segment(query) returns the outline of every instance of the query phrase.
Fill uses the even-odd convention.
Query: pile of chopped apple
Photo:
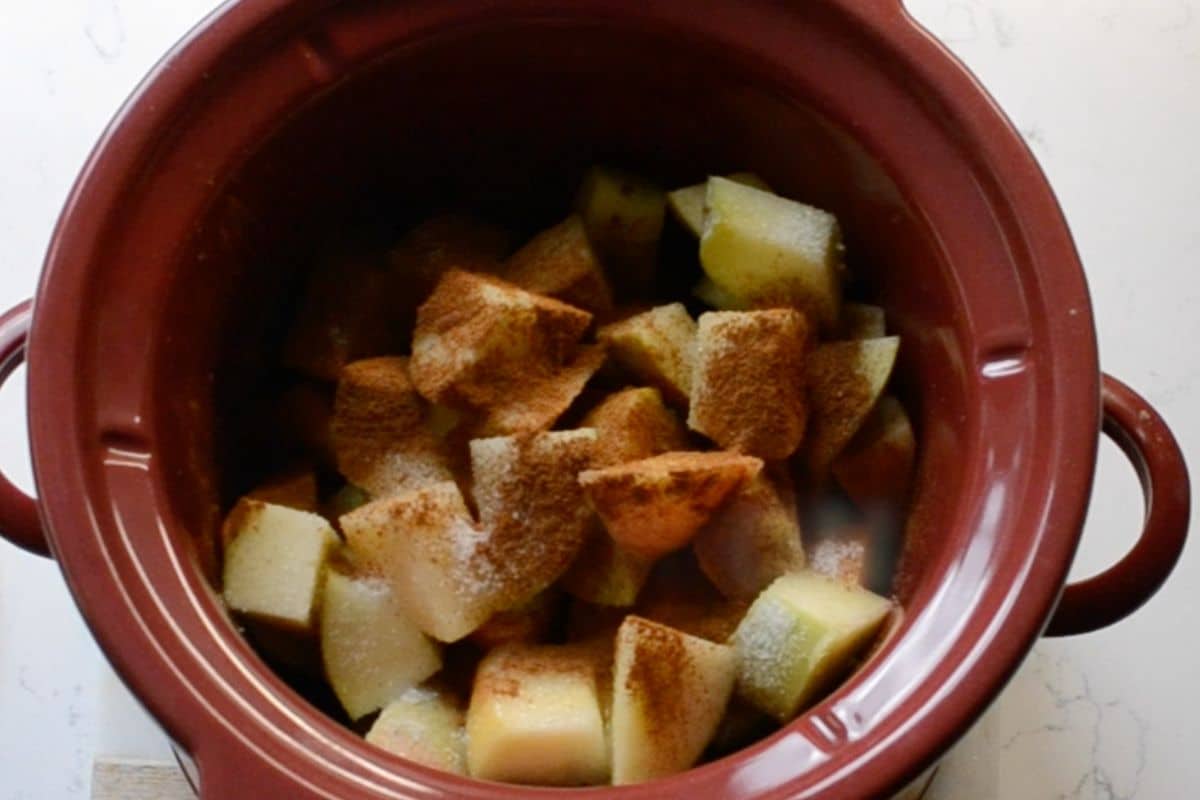
[[[284,436],[306,461],[249,492],[229,512],[223,533],[223,599],[265,658],[286,673],[327,681],[348,722],[375,745],[422,765],[483,779],[542,785],[628,784],[679,773],[704,759],[744,746],[811,707],[861,662],[895,608],[879,570],[881,542],[907,504],[914,463],[914,433],[904,406],[887,391],[900,344],[879,307],[843,302],[844,246],[834,215],[775,194],[753,174],[719,177],[667,194],[640,176],[597,167],[584,180],[574,213],[510,252],[508,232],[463,216],[438,216],[414,228],[390,251],[315,268],[284,350],[285,367],[302,376],[274,406]],[[655,305],[650,294],[659,266],[663,234],[699,237],[694,295]]]

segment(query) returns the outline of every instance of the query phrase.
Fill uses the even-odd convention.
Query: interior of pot
[[[919,475],[895,591],[912,612],[937,591],[950,562],[963,556],[963,467],[979,427],[973,392],[978,391],[979,325],[956,278],[947,238],[918,184],[922,163],[899,163],[875,146],[886,130],[856,131],[852,105],[840,98],[821,57],[796,58],[786,72],[750,48],[724,50],[701,38],[680,35],[666,25],[551,19],[499,21],[379,48],[358,64],[333,36],[305,38],[302,66],[312,74],[313,91],[221,183],[195,233],[178,257],[164,316],[177,335],[158,354],[157,367],[180,391],[159,398],[158,433],[165,472],[191,478],[165,483],[169,503],[195,537],[197,564],[215,575],[214,542],[222,510],[289,455],[262,444],[260,407],[289,379],[278,367],[282,342],[307,270],[321,252],[366,241],[384,246],[433,210],[466,208],[528,234],[560,220],[584,169],[596,162],[627,166],[674,187],[733,170],[754,170],[778,192],[835,212],[842,224],[856,292],[885,306],[890,328],[903,337],[896,384],[917,428]],[[686,287],[699,272],[693,255],[669,259],[676,287]],[[831,11],[828,19],[806,21],[837,48],[844,22]],[[915,94],[909,107],[892,113],[937,116]],[[982,253],[994,244],[995,230],[976,239]],[[814,3],[813,19],[827,12]]]
[[[651,32],[597,26],[547,26],[539,30],[534,58],[528,36],[499,26],[403,47],[312,99],[255,152],[223,189],[181,263],[169,316],[190,330],[212,330],[218,337],[177,343],[198,351],[186,359],[175,348],[171,360],[188,370],[182,382],[215,360],[215,436],[219,501],[224,507],[290,457],[262,437],[263,407],[292,379],[280,368],[282,344],[308,269],[325,254],[365,247],[383,250],[409,227],[435,211],[467,209],[529,235],[560,220],[585,169],[596,162],[627,166],[672,187],[741,168],[759,173],[780,193],[835,212],[844,228],[853,292],[887,307],[890,328],[904,337],[897,385],[921,432],[922,486],[952,494],[957,476],[946,454],[960,448],[962,432],[950,420],[964,420],[963,332],[955,324],[958,303],[945,255],[889,170],[809,99],[788,93],[749,63],[715,60],[707,47]],[[663,299],[683,297],[700,273],[693,246],[672,239],[669,225],[665,259],[670,273]],[[174,431],[190,440],[164,454],[195,453],[208,445],[197,428]],[[897,585],[908,592],[924,557],[905,565],[914,574]],[[212,530],[208,516],[192,530]]]

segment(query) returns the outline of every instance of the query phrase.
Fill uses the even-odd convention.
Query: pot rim
[[[202,776],[216,775],[225,761],[244,767],[250,750],[266,769],[316,796],[333,796],[355,785],[406,796],[528,796],[536,791],[456,780],[365,747],[318,712],[299,713],[280,682],[254,663],[248,647],[222,626],[216,600],[171,542],[170,520],[113,499],[114,494],[132,496],[134,482],[153,476],[146,419],[100,420],[83,396],[90,256],[109,234],[123,195],[145,165],[151,145],[226,53],[289,14],[315,14],[337,5],[329,0],[234,0],[206,19],[159,64],[117,115],[81,172],[54,233],[39,286],[29,349],[29,406],[34,469],[47,531],[65,578],[93,633],[119,672],[176,740],[198,758]],[[777,774],[762,795],[815,797],[834,788],[851,796],[881,796],[911,781],[954,742],[999,692],[1043,629],[1060,595],[1081,531],[1095,465],[1100,416],[1098,363],[1092,314],[1081,264],[1052,191],[1020,135],[970,73],[906,14],[896,0],[826,0],[919,82],[965,139],[978,168],[992,180],[1013,242],[1026,249],[1025,260],[1040,267],[1025,299],[1037,303],[1045,350],[1040,367],[1055,374],[1041,454],[1008,487],[1037,499],[1021,518],[1038,529],[1010,588],[996,603],[1001,611],[988,620],[973,612],[941,667],[942,689],[927,693],[928,706],[902,720],[894,713],[872,726],[845,714],[847,696],[866,688],[875,671],[865,670],[812,713],[745,751],[660,783],[609,791],[633,798],[702,792],[719,780],[751,792],[743,761],[760,771],[810,765],[800,777]],[[255,698],[217,698],[217,659],[256,689]],[[576,13],[639,14],[640,2],[587,0]],[[255,743],[252,734],[285,723],[294,725],[292,736],[314,752],[281,742]],[[185,613],[212,638],[192,642],[174,618]],[[156,527],[161,553],[154,562],[140,560],[139,551]],[[98,483],[96,464],[128,468],[117,482]],[[513,8],[529,13],[554,2],[511,0]],[[337,780],[308,774],[317,760]],[[168,571],[179,580],[156,586]],[[922,620],[909,619],[904,630],[910,633]],[[1013,355],[993,348],[982,355]],[[887,659],[894,641],[877,658]]]

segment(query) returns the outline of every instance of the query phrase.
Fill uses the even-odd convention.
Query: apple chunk
[[[700,638],[724,644],[737,627],[750,605],[748,601],[727,599],[706,578],[699,566],[692,550],[683,550],[667,557],[656,563],[636,605],[635,613],[640,616]]]
[[[424,632],[443,642],[455,642],[479,627],[495,613],[519,606],[550,585],[567,569],[583,542],[592,520],[575,477],[587,465],[596,433],[586,429],[545,433],[523,438],[505,437],[472,441],[470,447],[474,481],[474,497],[481,518],[478,524],[473,520],[455,483],[448,482],[373,501],[340,518],[357,565],[389,581],[412,619]]]
[[[429,767],[457,774],[466,774],[466,744],[463,713],[454,697],[444,690],[422,686],[407,690],[383,709],[365,737],[366,741],[394,754]]]
[[[561,585],[566,592],[581,600],[601,606],[626,607],[633,605],[650,572],[653,562],[620,546],[601,528],[597,527],[588,537],[571,566],[561,579]]]
[[[583,426],[596,429],[597,437],[591,466],[599,468],[641,459],[667,452],[681,450],[687,447],[687,433],[680,421],[664,404],[657,389],[644,387],[627,389],[609,396],[584,418]],[[628,606],[634,603],[651,567],[650,560],[627,551],[618,545],[601,526],[595,526],[572,566],[562,579],[562,588],[579,599],[606,606]]]
[[[809,704],[849,667],[851,660],[872,640],[893,607],[890,601],[868,591],[809,571],[780,576],[757,598],[731,638],[738,655],[738,693],[756,707],[784,723]]]
[[[511,395],[530,382],[553,376],[569,361],[592,318],[589,313],[556,300],[532,293],[493,277],[453,270],[446,273],[418,312],[409,372],[412,382],[423,396],[436,403],[484,410],[505,403]]]
[[[667,400],[673,404],[686,407],[690,395],[695,353],[696,324],[681,302],[652,308],[653,309],[601,327],[597,335],[599,340],[607,345],[614,361],[637,378],[660,389]]]
[[[661,393],[656,389],[647,387],[625,389],[608,396],[585,416],[581,427],[596,429],[596,441],[592,464],[596,468],[609,466],[650,457],[666,452],[686,450],[688,443],[688,434],[680,420],[663,402]]]
[[[312,626],[326,559],[339,542],[337,535],[327,521],[315,514],[250,499],[241,499],[230,513],[225,522],[230,541],[225,555],[223,575],[223,597],[229,608],[259,621],[294,630],[310,630]]]
[[[496,610],[508,609],[525,602],[554,582],[568,569],[595,523],[576,478],[589,465],[597,435],[592,428],[541,433],[531,437],[501,437],[473,440],[469,445],[474,482],[473,495],[486,536],[480,545],[479,556],[490,565]]]
[[[560,370],[546,377],[531,376],[528,382],[514,386],[508,396],[493,403],[474,430],[477,437],[530,434],[550,428],[578,397],[588,382],[604,364],[606,353],[603,346],[586,346],[580,348],[575,359]]]
[[[500,271],[503,258],[511,250],[511,234],[502,228],[470,216],[454,213],[440,213],[422,220],[407,231],[387,254],[393,289],[388,299],[389,308],[402,331],[411,331],[418,307],[425,302],[443,275],[453,269],[494,275]]]
[[[357,578],[330,569],[326,579],[321,610],[321,649],[324,666],[331,686],[350,718],[356,720],[381,708],[440,669],[441,659],[438,649],[408,618],[387,583],[375,578]]]
[[[878,509],[903,510],[910,490],[915,456],[915,440],[911,422],[902,404],[893,396],[883,396],[857,434],[833,462],[832,469],[834,476],[850,498],[865,512]]]
[[[715,733],[732,693],[736,672],[735,650],[727,645],[716,644],[630,614],[617,631],[612,719],[612,782],[616,785],[636,783],[683,772],[693,766]]]
[[[764,471],[736,493],[696,536],[692,546],[702,571],[727,598],[752,599],[777,577],[805,567],[805,555],[794,495],[782,476],[773,481]]]
[[[266,481],[247,494],[246,498],[277,506],[281,506],[307,512],[317,513],[317,488],[315,472],[311,469],[302,469],[281,474]],[[223,552],[227,549],[238,532],[233,526],[227,524],[222,526],[220,537]]]
[[[898,336],[829,343],[816,348],[809,355],[806,365],[811,412],[810,427],[806,443],[806,459],[810,475],[820,483],[826,478],[831,464],[859,430],[884,391],[892,373],[900,343]]]
[[[608,315],[612,310],[612,292],[598,256],[588,239],[583,223],[578,215],[572,215],[561,223],[540,233],[509,258],[502,273],[506,280],[529,291],[553,297],[600,316]]]
[[[427,405],[417,392],[408,376],[408,359],[397,357],[381,357],[353,362],[343,369],[336,392],[332,425],[332,439],[339,472],[349,481],[377,498],[453,479],[444,445],[426,425]]]
[[[653,283],[658,247],[666,213],[666,195],[661,189],[644,178],[625,171],[604,167],[594,167],[585,175],[576,202],[576,207],[591,241],[610,270],[615,287],[624,294],[641,294]]]
[[[480,557],[487,534],[474,523],[455,482],[445,482],[372,501],[341,517],[340,524],[345,533],[354,563],[364,571],[381,577],[389,583],[401,607],[418,628],[439,641],[454,642],[483,624],[495,610],[496,577],[489,560]]]
[[[710,178],[707,185],[706,203],[708,210],[701,239],[700,257],[703,269],[713,283],[745,307],[789,306],[802,310],[822,328],[831,330],[838,317],[840,307],[841,233],[836,217],[825,211],[719,177]]]
[[[704,182],[669,192],[667,196],[669,206],[679,222],[697,237],[702,235],[707,210],[706,203],[707,183]],[[748,172],[739,172],[725,176],[728,180],[770,192],[769,185],[755,174]]]
[[[730,495],[761,471],[763,464],[758,458],[719,452],[674,452],[620,465],[580,472],[579,481],[590,504],[597,512],[611,537],[629,552],[651,560],[683,547],[726,501]]]
[[[805,434],[808,411],[804,381],[804,368],[809,332],[804,316],[793,309],[742,312],[709,312],[701,315],[698,328],[688,426],[716,441],[723,448],[774,460],[786,459],[798,448]]]
[[[489,653],[478,666],[467,716],[467,756],[470,775],[480,779],[539,785],[591,785],[605,782],[609,775],[609,755],[594,663],[570,646],[503,646]]]

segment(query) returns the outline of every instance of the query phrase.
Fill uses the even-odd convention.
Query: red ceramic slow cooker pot
[[[37,297],[0,320],[2,374],[26,357],[37,502],[0,480],[0,528],[9,539],[57,559],[92,630],[118,671],[196,765],[203,798],[512,798],[572,793],[487,784],[437,773],[376,750],[326,718],[276,678],[237,634],[208,579],[213,531],[253,454],[239,431],[238,399],[255,396],[274,349],[298,264],[341,219],[375,209],[402,217],[466,195],[561,208],[582,167],[598,159],[635,166],[668,181],[696,179],[709,170],[754,169],[781,191],[837,212],[845,227],[849,258],[885,306],[904,342],[899,380],[920,429],[919,482],[895,588],[908,613],[901,627],[849,683],[795,723],[745,751],[671,779],[607,792],[619,797],[878,797],[898,791],[943,754],[998,693],[1039,635],[1082,632],[1111,624],[1152,596],[1181,554],[1189,513],[1189,483],[1179,448],[1158,415],[1132,391],[1100,372],[1084,273],[1051,190],[1017,133],[973,78],[892,0],[726,0],[694,4],[675,0],[243,0],[226,4],[165,58],[118,116],[84,169],[54,234]],[[1102,576],[1063,588],[1085,516],[1101,427],[1121,445],[1139,472],[1147,500],[1146,528],[1130,554]]]

